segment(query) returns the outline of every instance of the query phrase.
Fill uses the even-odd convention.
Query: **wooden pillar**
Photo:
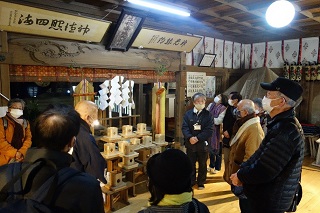
[[[183,52],[180,54],[181,58],[180,56],[181,61],[180,70],[175,73],[176,84],[175,99],[175,108],[174,106],[175,113],[174,111],[175,117],[175,136],[174,140],[175,142],[179,142],[181,145],[184,144],[184,139],[181,128],[182,127],[183,117],[185,113],[185,100],[186,96],[185,92],[186,86],[186,54],[187,53]]]
[[[145,110],[146,108],[145,103],[143,101],[144,97],[143,96],[143,85],[144,84],[140,83],[138,85],[138,100],[135,102],[139,104],[136,104],[136,109],[137,109],[136,111],[139,116],[140,114],[140,117],[138,117],[138,123],[143,122],[141,121],[145,121],[146,115],[147,114]]]
[[[10,83],[9,68],[9,64],[0,64],[0,92],[5,96],[10,99]],[[8,53],[9,50],[8,49],[7,32],[2,31],[1,33],[0,31],[0,49],[1,53]],[[5,98],[1,97],[0,98],[0,105],[3,106],[7,106],[8,101]]]
[[[184,140],[183,135],[181,130],[183,119],[183,118],[185,111],[185,99],[186,79],[186,72],[184,71],[178,71],[180,72],[176,72],[176,79],[175,106],[175,132],[175,142],[179,142],[182,144],[184,144]]]

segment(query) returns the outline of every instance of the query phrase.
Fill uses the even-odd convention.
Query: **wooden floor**
[[[228,184],[223,181],[222,177],[223,171],[217,174],[208,174],[207,181],[205,185],[205,190],[200,190],[194,189],[194,196],[201,201],[206,204],[211,212],[216,213],[239,213],[238,199],[230,192],[230,188]],[[302,178],[303,196],[301,202],[298,207],[297,213],[320,213],[320,168],[311,165],[314,160],[310,157],[306,157],[304,161],[303,169],[302,174]],[[137,212],[147,205],[147,202],[149,197],[149,193],[143,193],[129,199],[130,205],[115,211],[117,213],[130,213]]]

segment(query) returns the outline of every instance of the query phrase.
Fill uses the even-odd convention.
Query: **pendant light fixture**
[[[274,2],[273,2],[268,8],[266,12],[266,20],[269,25],[276,28],[280,28],[288,25],[293,20],[295,13],[295,9],[292,3],[286,0],[278,0]]]

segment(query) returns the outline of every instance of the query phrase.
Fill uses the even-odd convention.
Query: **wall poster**
[[[215,94],[216,86],[216,77],[214,76],[207,76],[206,79],[205,94],[207,98],[214,98]]]
[[[186,78],[187,84],[187,97],[192,97],[194,94],[199,92],[205,94],[206,78],[206,73],[204,72],[187,72]]]

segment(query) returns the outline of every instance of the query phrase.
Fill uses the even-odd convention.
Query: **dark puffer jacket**
[[[185,144],[186,148],[192,150],[190,151],[195,152],[208,151],[208,142],[206,143],[213,133],[213,124],[214,124],[212,115],[211,114],[208,110],[204,109],[199,113],[199,115],[196,114],[192,108],[185,113],[183,120],[182,129],[183,136],[184,134]],[[197,143],[192,145],[189,141],[189,139],[194,136],[195,136],[197,137],[199,141]],[[200,125],[201,125],[201,130],[194,130],[194,126],[196,123]]]
[[[290,206],[301,175],[301,171],[304,154],[304,138],[302,128],[298,121],[294,116],[294,110],[292,109],[276,115],[268,126],[268,131],[258,150],[253,154],[249,160],[242,164],[240,169],[237,174],[239,179],[244,185],[244,191],[247,196],[253,203],[255,213],[268,213],[285,212]]]

